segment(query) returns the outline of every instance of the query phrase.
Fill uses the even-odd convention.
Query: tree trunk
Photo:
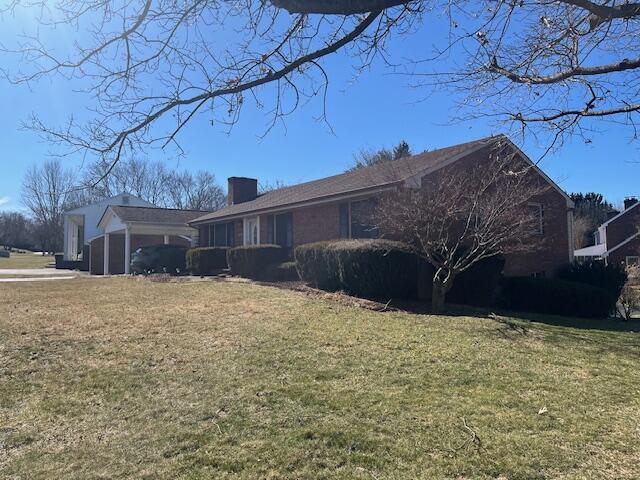
[[[445,285],[438,278],[434,278],[433,282],[432,291],[432,300],[431,298],[432,312],[438,314],[443,312],[445,307],[446,289]]]

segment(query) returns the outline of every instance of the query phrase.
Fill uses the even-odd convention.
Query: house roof
[[[122,203],[122,197],[129,197],[129,201],[134,198],[137,202],[145,204],[150,207],[155,207],[155,205],[149,202],[127,192],[120,192],[122,193],[106,198],[102,199],[93,203],[81,206],[64,212],[64,215],[71,215],[75,214],[79,212],[84,212],[88,208],[98,206],[114,204],[118,204]]]
[[[353,195],[390,186],[419,174],[424,171],[433,169],[467,155],[505,136],[493,136],[404,158],[391,162],[383,163],[328,177],[308,182],[281,188],[265,193],[250,201],[228,206],[217,211],[195,219],[190,223],[199,223],[259,211],[294,205],[311,201],[328,200],[334,197],[345,195]]]
[[[608,220],[602,224],[599,228],[606,227],[611,223],[621,217],[625,215],[632,210],[640,205],[640,201],[638,201],[626,209],[622,211]]]
[[[98,224],[102,223],[107,211],[111,211],[124,223],[148,223],[172,225],[185,225],[206,213],[205,211],[197,210],[171,209],[156,207],[145,207],[125,206],[111,205],[105,211]]]

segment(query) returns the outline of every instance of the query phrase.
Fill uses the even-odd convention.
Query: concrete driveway
[[[71,279],[87,275],[87,273],[83,272],[68,270],[57,270],[49,268],[39,268],[37,269],[0,269],[0,283],[15,282],[22,282],[45,281]]]

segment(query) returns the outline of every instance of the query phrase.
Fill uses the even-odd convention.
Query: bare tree
[[[508,145],[500,142],[492,149],[487,161],[478,163],[469,168],[463,168],[455,164],[427,177],[420,188],[400,188],[382,197],[374,217],[379,219],[378,226],[386,234],[399,238],[414,247],[418,255],[434,267],[432,298],[433,311],[439,312],[443,310],[447,293],[451,288],[457,276],[483,259],[507,253],[530,250],[539,246],[540,237],[536,232],[541,221],[540,212],[530,203],[549,188],[533,169],[516,156]]]
[[[20,212],[0,212],[0,245],[6,248],[20,248],[29,249],[33,247],[33,225],[30,219]]]
[[[271,191],[280,189],[288,186],[286,182],[279,179],[277,179],[271,182],[262,182],[262,181],[258,183],[258,195],[262,195]]]
[[[198,171],[195,175],[185,171],[181,173],[175,172],[170,175],[167,181],[168,195],[170,206],[175,208],[199,210],[214,211],[219,209],[226,205],[226,196],[221,186],[218,184],[214,175],[205,171]]]
[[[22,184],[22,203],[31,211],[35,226],[35,232],[42,250],[52,252],[60,249],[63,241],[63,212],[75,205],[70,205],[70,193],[73,189],[74,182],[72,172],[64,168],[58,158],[44,162],[41,166],[33,166],[27,171]]]
[[[522,129],[551,133],[553,140],[594,125],[583,120],[607,118],[634,126],[640,106],[638,95],[640,3],[581,0],[482,1],[372,0],[190,0],[183,2],[55,0],[53,4],[39,0],[10,0],[8,11],[27,9],[40,21],[35,32],[4,51],[21,57],[21,69],[4,73],[14,83],[31,83],[45,76],[58,75],[86,81],[85,88],[97,97],[95,116],[89,123],[50,127],[35,116],[29,125],[54,142],[63,143],[70,151],[98,155],[110,168],[123,156],[152,145],[177,145],[178,132],[201,112],[213,123],[231,127],[238,119],[242,106],[250,101],[271,115],[273,126],[297,108],[303,99],[316,96],[324,98],[330,76],[324,65],[325,58],[337,52],[351,56],[356,74],[376,60],[417,80],[413,82],[428,87],[448,85],[464,95],[461,118],[491,117]],[[450,30],[444,38],[430,38],[424,51],[406,52],[395,61],[386,48],[389,38],[410,35],[430,28],[442,12]],[[69,51],[58,52],[50,47],[43,32],[56,28],[79,36]]]
[[[574,214],[573,233],[574,239],[574,248],[579,249],[589,245],[590,243],[588,239],[593,232],[593,226],[590,218],[583,215]]]
[[[110,164],[100,160],[90,164],[85,173],[84,184],[87,203],[93,201],[110,197],[125,192],[129,193],[157,205],[164,206],[169,202],[167,184],[172,173],[166,168],[164,163],[157,161],[152,161],[142,158],[131,158],[120,162],[112,168]]]

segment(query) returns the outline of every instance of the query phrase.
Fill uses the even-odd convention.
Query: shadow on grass
[[[513,319],[540,323],[548,325],[581,329],[617,332],[633,332],[640,333],[640,318],[629,321],[624,321],[618,318],[598,319],[590,319],[523,312],[510,311],[498,308],[480,307],[453,304],[449,304],[444,314],[448,316],[468,316],[480,318],[487,318],[492,314]],[[431,314],[430,304],[426,302],[414,301],[395,301],[390,304],[395,308],[406,312],[420,315]]]

